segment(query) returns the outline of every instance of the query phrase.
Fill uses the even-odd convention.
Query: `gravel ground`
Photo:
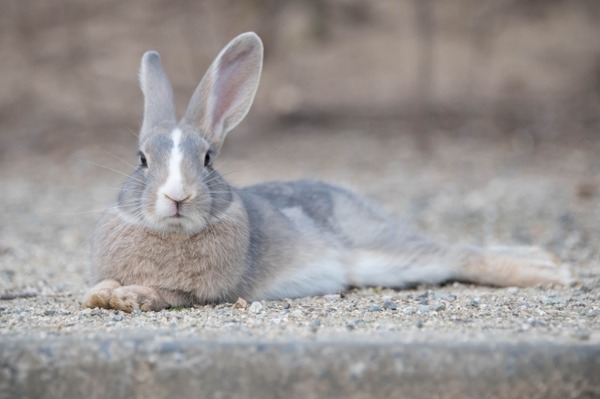
[[[317,297],[251,303],[225,304],[133,314],[97,309],[80,309],[78,302],[86,287],[85,281],[89,252],[88,238],[101,211],[113,199],[123,177],[96,165],[127,172],[130,168],[125,162],[134,162],[135,138],[125,132],[117,141],[60,146],[60,150],[42,151],[17,147],[0,158],[0,321],[0,334],[6,336],[29,334],[36,336],[83,334],[97,336],[110,332],[143,329],[209,338],[306,339],[393,336],[416,340],[436,339],[481,340],[535,340],[600,343],[600,263],[598,257],[600,231],[598,199],[600,192],[598,144],[593,138],[536,141],[527,133],[511,137],[494,135],[478,136],[466,133],[432,133],[425,138],[399,132],[385,126],[365,126],[317,132],[307,127],[294,128],[285,134],[233,132],[220,162],[232,183],[240,185],[269,180],[311,177],[341,183],[380,200],[389,210],[408,224],[444,240],[491,245],[537,245],[547,248],[572,267],[578,281],[573,287],[492,288],[453,283],[440,287],[423,287],[398,291],[376,287]]]

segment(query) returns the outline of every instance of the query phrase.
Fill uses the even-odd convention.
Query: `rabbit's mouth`
[[[178,213],[167,217],[154,217],[146,218],[146,223],[149,228],[158,232],[194,234],[200,231],[206,227],[206,223],[202,219],[196,220],[182,213]]]

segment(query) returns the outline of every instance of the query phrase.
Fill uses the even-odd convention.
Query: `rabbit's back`
[[[376,203],[345,188],[316,180],[299,180],[286,182],[269,182],[248,187],[240,190],[240,194],[248,209],[253,207],[246,198],[251,197],[259,197],[263,203],[267,203],[278,211],[285,215],[292,225],[291,227],[300,231],[310,231],[320,239],[333,241],[337,244],[346,248],[379,247],[386,247],[389,241],[397,244],[397,235],[402,233],[398,223]],[[264,228],[269,229],[267,220]]]

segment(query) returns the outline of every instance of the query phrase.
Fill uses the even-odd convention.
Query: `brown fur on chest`
[[[103,249],[94,253],[95,272],[93,278],[96,282],[108,278],[116,280],[125,285],[136,285],[188,293],[201,302],[222,299],[228,292],[235,296],[242,286],[248,285],[244,281],[245,262],[249,239],[246,224],[235,219],[216,223],[206,230],[192,236],[184,234],[160,234],[135,226],[126,226],[119,217],[115,217],[112,222],[104,226],[97,234],[96,247]]]

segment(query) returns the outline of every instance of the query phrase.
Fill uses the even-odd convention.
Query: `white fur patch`
[[[400,288],[417,283],[427,283],[438,284],[456,276],[456,272],[452,265],[453,259],[431,259],[417,260],[412,256],[402,256],[402,254],[392,254],[376,251],[356,250],[348,263],[349,267],[350,283],[357,286],[380,286]]]
[[[334,248],[329,249],[325,248],[321,248],[313,254],[303,254],[305,258],[293,265],[289,265],[289,269],[271,283],[259,296],[266,299],[294,298],[307,296],[322,295],[345,289],[348,285],[346,266],[340,260],[340,254],[338,250]]]
[[[168,176],[166,182],[159,188],[158,193],[156,207],[158,214],[166,217],[175,216],[177,211],[177,207],[174,201],[179,201],[184,200],[187,196],[184,189],[181,168],[181,163],[183,156],[179,146],[182,133],[180,129],[174,129],[171,135],[173,143],[169,159],[168,172]]]

